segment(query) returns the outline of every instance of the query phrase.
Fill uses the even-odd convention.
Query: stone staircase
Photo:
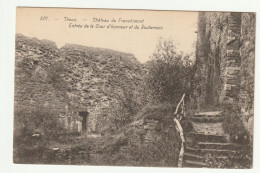
[[[210,154],[218,159],[225,158],[230,154],[234,154],[240,150],[241,146],[230,142],[230,136],[224,132],[222,125],[223,119],[222,115],[220,111],[213,112],[203,112],[197,113],[192,117],[188,118],[191,123],[194,129],[186,135],[186,147],[184,155],[184,162],[183,167],[195,167],[199,168],[204,167],[209,167],[206,163],[206,156]]]

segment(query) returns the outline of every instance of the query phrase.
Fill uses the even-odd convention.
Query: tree
[[[172,40],[164,40],[160,39],[156,47],[156,50],[151,57],[151,61],[147,63],[148,72],[146,78],[146,85],[150,91],[150,95],[152,98],[153,102],[165,102],[176,103],[180,99],[183,94],[189,90],[191,73],[192,67],[192,61],[189,55],[186,55],[182,52],[178,52],[174,43]]]

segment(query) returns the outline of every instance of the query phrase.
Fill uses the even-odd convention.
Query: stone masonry
[[[184,156],[184,167],[211,167],[209,160],[210,157],[214,157],[220,165],[221,161],[226,160],[235,156],[240,153],[242,148],[246,146],[233,142],[229,134],[225,132],[222,125],[223,123],[223,116],[221,111],[215,111],[213,112],[204,112],[196,113],[189,118],[191,122],[193,127],[192,131],[186,134],[186,146]]]
[[[241,66],[240,47],[241,17],[241,13],[231,13],[228,17],[228,34],[227,47],[225,72],[224,85],[224,91],[225,95],[224,100],[233,101],[238,99],[238,96],[240,88],[240,64]]]

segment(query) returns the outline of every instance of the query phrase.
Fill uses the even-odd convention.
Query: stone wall
[[[116,113],[119,115],[127,96],[126,94],[130,95],[133,99],[132,100],[137,102],[139,95],[137,89],[138,84],[142,81],[140,64],[132,54],[105,49],[88,47],[68,44],[59,49],[54,42],[46,40],[39,40],[35,38],[31,38],[20,35],[16,35],[15,68],[15,115],[19,115],[21,119],[33,113],[38,108],[40,109],[45,108],[53,112],[58,116],[66,128],[71,129],[67,122],[71,117],[73,121],[82,121],[77,112],[83,109],[89,112],[87,119],[87,131],[89,134],[94,133],[109,132],[112,126],[112,119]],[[118,111],[113,113],[111,110]],[[118,105],[115,109],[114,105]],[[15,126],[19,126],[17,123]]]
[[[89,113],[87,120],[87,132],[90,134],[96,134],[110,131],[112,123],[111,121],[116,115],[123,114],[122,107],[130,106],[123,103],[127,98],[126,94],[130,94],[136,100],[138,100],[139,95],[137,91],[138,85],[141,81],[140,64],[132,54],[105,49],[88,47],[79,45],[67,44],[60,49],[66,70],[64,76],[69,90],[68,94],[72,104],[77,109],[81,109],[83,106]]]
[[[43,40],[45,41],[40,41],[36,39],[30,39],[21,35],[17,35],[16,40],[15,65],[15,96],[14,100],[15,104],[15,108],[25,111],[31,111],[38,105],[46,106],[50,106],[62,113],[65,113],[65,109],[66,103],[62,90],[55,89],[53,86],[48,73],[48,67],[59,59],[60,55],[56,45],[54,42]]]
[[[22,35],[17,35],[16,38],[15,65],[15,77],[14,100],[14,134],[18,135],[22,132],[24,128],[30,129],[32,134],[38,127],[34,127],[35,118],[39,112],[47,112],[51,114],[54,113],[56,117],[60,116],[65,115],[66,97],[62,89],[58,89],[54,87],[49,74],[49,68],[52,64],[57,62],[60,58],[60,54],[58,49],[55,43],[50,41],[45,40],[39,41],[38,39],[25,37]]]
[[[224,88],[224,96],[223,100],[227,100],[231,102],[233,101],[237,101],[240,88],[240,77],[239,73],[240,73],[241,60],[240,53],[240,47],[241,27],[241,13],[230,13],[228,16],[228,31],[226,47],[227,47],[226,57],[225,64]]]
[[[254,81],[255,75],[254,77],[255,63],[255,30],[256,24],[255,26],[256,18],[255,13],[242,13],[241,16],[241,28],[240,49],[241,62],[240,77],[240,81],[241,81],[240,85],[239,102],[239,106],[240,104],[242,114],[245,116],[244,123],[247,128],[250,132],[252,135],[253,131],[253,126],[254,104]]]
[[[227,41],[228,29],[228,13],[214,12],[199,12],[198,23],[197,40],[196,49],[196,57],[194,73],[193,80],[192,78],[193,93],[197,103],[197,108],[213,106],[217,106],[224,95],[223,90],[224,86],[225,66],[225,62],[227,49],[226,45]]]
[[[197,108],[212,107],[212,109],[221,108],[223,104],[238,104],[244,117],[245,123],[252,129],[254,83],[254,69],[255,47],[255,13],[215,12],[200,12],[198,19],[198,35],[196,52],[195,71],[192,83],[193,96],[195,99],[197,104]]]
[[[130,137],[129,141],[130,145],[134,145],[138,146],[143,145],[147,145],[158,142],[161,140],[162,140],[162,136],[160,132],[163,128],[162,126],[163,124],[159,120],[149,119],[142,119],[135,121],[131,124],[132,126],[131,128],[135,129],[136,132]]]
[[[200,12],[198,20],[198,33],[195,68],[194,82],[196,86],[194,90],[200,98],[201,104],[217,105],[226,100],[230,101],[235,100],[236,101],[240,99],[239,94],[241,91],[240,83],[246,83],[241,80],[246,80],[247,76],[253,76],[254,52],[254,27],[255,25],[253,13],[241,13],[219,12]],[[249,73],[242,75],[243,72],[239,70],[244,66],[243,70],[250,71],[250,75]],[[246,54],[251,58],[245,58]]]

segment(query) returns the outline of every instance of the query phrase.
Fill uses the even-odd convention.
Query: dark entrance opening
[[[83,119],[82,120],[82,132],[86,132],[87,126],[86,127],[87,121],[87,117],[89,113],[86,111],[79,111],[79,117],[80,115]]]

